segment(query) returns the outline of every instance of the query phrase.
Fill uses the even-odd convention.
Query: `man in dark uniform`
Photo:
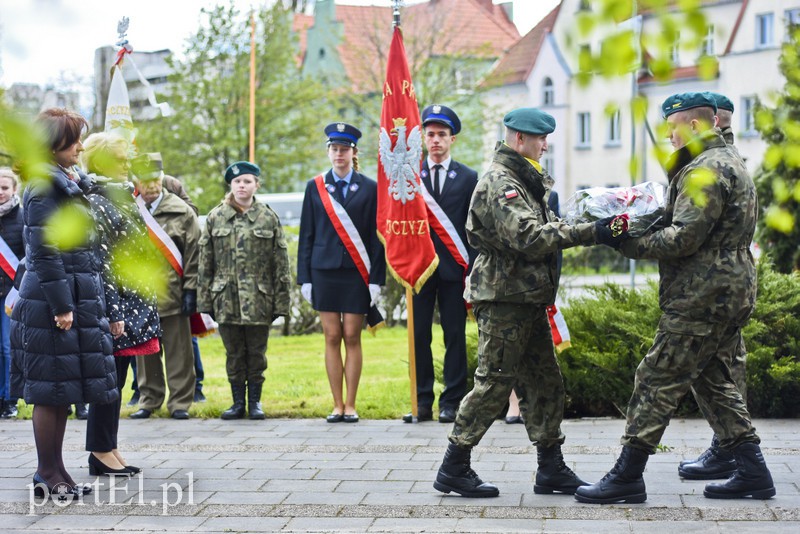
[[[454,423],[457,407],[466,392],[467,374],[467,361],[465,331],[467,312],[463,297],[464,280],[475,257],[475,251],[467,244],[465,225],[470,201],[478,179],[476,171],[452,159],[450,150],[461,128],[460,119],[452,109],[441,105],[432,105],[424,109],[421,117],[428,156],[423,164],[421,179],[430,197],[425,200],[439,206],[431,210],[434,217],[445,219],[452,224],[442,221],[445,235],[441,236],[433,227],[431,233],[439,262],[438,267],[413,300],[418,408],[418,421],[431,421],[434,398],[434,368],[431,348],[434,307],[437,301],[445,345],[444,367],[443,372],[445,387],[439,398],[439,423]],[[412,422],[412,413],[402,417],[405,422]]]
[[[647,497],[643,474],[649,455],[654,453],[682,397],[691,390],[719,439],[720,446],[734,455],[737,469],[725,483],[705,485],[704,497],[722,499],[744,498],[769,499],[777,493],[759,446],[760,441],[742,396],[732,378],[731,361],[744,347],[741,330],[755,308],[757,280],[755,263],[750,250],[758,212],[755,186],[740,157],[729,148],[715,126],[716,102],[708,93],[681,93],[667,98],[661,106],[674,150],[667,163],[669,188],[665,211],[666,226],[651,234],[622,241],[620,251],[625,257],[659,259],[659,303],[662,313],[653,345],[636,370],[633,392],[627,408],[627,425],[621,441],[623,449],[615,466],[598,483],[576,489],[575,498],[581,502],[599,504],[644,502]]]
[[[709,448],[700,455],[697,459],[682,461],[678,469],[679,474],[682,478],[696,480],[727,479],[736,471],[736,462],[732,453],[720,447],[718,435],[714,434]],[[718,93],[708,92],[717,104],[717,127],[729,148],[739,155],[734,146],[734,136],[731,126],[731,121],[734,108],[733,103],[726,97]],[[746,350],[741,345],[730,362],[731,376],[742,396],[746,400]],[[702,398],[695,398],[706,416],[712,409],[704,404]]]

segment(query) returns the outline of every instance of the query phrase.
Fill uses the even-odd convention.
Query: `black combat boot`
[[[240,419],[244,417],[245,411],[246,385],[242,384],[231,384],[231,388],[233,401],[233,405],[221,414],[221,419],[228,420]]]
[[[590,485],[581,479],[565,464],[560,445],[555,445],[550,447],[537,446],[537,455],[538,467],[535,480],[534,493],[539,494],[550,494],[557,492],[568,494],[574,494],[576,489],[580,486]]]
[[[433,486],[439,491],[446,493],[455,492],[464,497],[478,498],[483,497],[495,497],[499,495],[498,487],[488,483],[484,483],[470,466],[471,448],[462,448],[450,443],[447,450]]]
[[[625,446],[622,451],[614,467],[597,483],[587,486],[582,486],[576,489],[575,497],[579,502],[596,504],[629,503],[641,503],[646,501],[647,496],[644,481],[642,476],[649,454],[645,451]]]
[[[771,475],[766,465],[760,447],[755,443],[747,442],[739,445],[732,450],[737,466],[736,472],[724,483],[714,483],[706,485],[704,492],[704,497],[718,499],[732,499],[750,497],[757,499],[768,499],[774,496],[776,492]]]
[[[261,405],[262,383],[256,384],[248,383],[248,405],[249,419],[254,420],[261,420],[265,419],[265,415]]]
[[[685,479],[695,480],[726,479],[730,477],[736,470],[736,462],[732,453],[721,448],[716,434],[712,439],[711,446],[699,456],[696,460],[684,461],[681,462],[678,469],[679,476]]]

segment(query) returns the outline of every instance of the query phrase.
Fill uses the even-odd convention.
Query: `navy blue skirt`
[[[369,291],[357,269],[342,269],[328,270],[312,269],[311,275],[312,283],[312,296],[313,308],[317,311],[359,314],[364,315],[368,313],[370,298]]]

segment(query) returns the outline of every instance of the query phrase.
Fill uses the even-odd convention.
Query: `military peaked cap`
[[[161,153],[145,153],[136,157],[131,160],[131,170],[136,177],[141,181],[155,180],[162,177],[163,172],[163,163]]]
[[[546,135],[552,133],[556,127],[555,119],[549,114],[535,108],[520,108],[512,111],[505,115],[503,122],[505,126],[515,131],[527,134],[536,135]]]
[[[233,179],[242,175],[249,174],[259,178],[260,174],[260,168],[255,164],[245,161],[240,161],[232,164],[227,168],[224,175],[226,183],[230,184]]]
[[[710,93],[706,92],[690,92],[688,93],[681,93],[672,95],[665,100],[662,105],[662,115],[664,119],[677,112],[700,107],[711,107],[716,114],[717,110],[717,103]]]
[[[329,124],[324,130],[325,133],[328,137],[327,144],[339,144],[352,147],[356,147],[359,139],[363,135],[358,129],[351,125],[341,122]]]
[[[450,128],[452,135],[455,135],[459,133],[461,129],[461,121],[455,112],[449,107],[437,104],[426,107],[421,114],[422,124],[424,126],[430,123],[438,123]]]

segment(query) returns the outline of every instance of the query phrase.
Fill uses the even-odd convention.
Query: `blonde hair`
[[[11,168],[5,167],[0,167],[0,178],[7,178],[11,180],[13,184],[14,190],[16,190],[19,184],[19,180],[17,175],[13,172]]]
[[[100,167],[105,160],[108,161],[108,156],[118,150],[127,155],[129,144],[127,140],[117,134],[106,132],[90,134],[83,143],[84,149],[80,156],[81,164],[85,172],[102,174]]]
[[[352,160],[352,164],[353,170],[357,172],[360,170],[358,157],[357,154],[357,148],[354,148],[354,154]]]

